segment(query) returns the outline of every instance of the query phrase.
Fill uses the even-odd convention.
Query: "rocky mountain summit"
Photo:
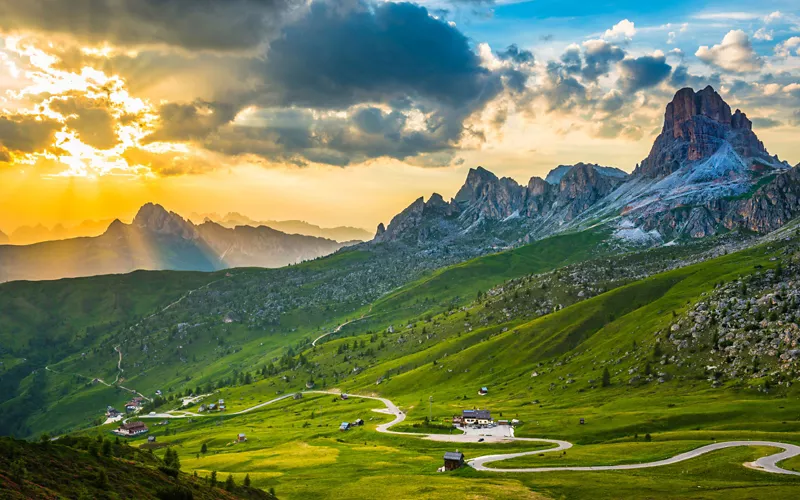
[[[588,163],[557,166],[544,178],[532,177],[525,187],[510,178],[500,178],[482,167],[471,169],[464,184],[449,203],[435,193],[427,203],[421,197],[376,233],[374,243],[401,242],[430,247],[457,240],[488,249],[511,246],[565,231],[606,226],[620,239],[639,244],[659,244],[678,238],[700,238],[728,230],[745,229],[761,233],[776,229],[800,212],[800,172],[775,156],[771,156],[753,131],[751,122],[741,110],[734,111],[711,86],[697,92],[690,88],[680,89],[666,107],[663,127],[648,156],[628,174],[619,169]]]
[[[759,166],[770,168],[778,167],[781,163],[777,157],[771,157],[761,142],[752,130],[752,122],[738,108],[733,114],[730,107],[712,87],[708,87],[696,93],[690,87],[679,90],[666,108],[664,123],[662,131],[655,141],[650,153],[635,170],[633,174],[653,178],[666,176],[693,162],[708,159],[728,143],[734,152],[746,161],[747,166],[751,168]]]
[[[618,186],[627,178],[627,174],[617,169],[590,164],[558,166],[559,172],[549,176],[551,181],[533,176],[525,187],[509,177],[500,178],[482,167],[470,169],[465,183],[451,201],[447,202],[438,193],[434,193],[427,202],[419,198],[394,218],[386,228],[377,232],[374,242],[413,241],[421,244],[456,238],[468,238],[483,235],[494,240],[495,245],[507,245],[525,234],[538,235],[550,234],[583,212]]]

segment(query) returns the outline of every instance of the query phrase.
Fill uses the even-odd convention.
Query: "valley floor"
[[[274,398],[234,414],[199,417],[173,414],[144,418],[160,446],[173,445],[180,452],[184,470],[195,471],[202,477],[216,470],[221,478],[231,474],[239,481],[248,473],[256,486],[275,489],[280,498],[370,498],[388,495],[393,498],[441,498],[466,495],[472,498],[724,498],[791,498],[800,493],[800,459],[800,433],[727,431],[709,439],[707,433],[674,431],[657,434],[652,442],[612,440],[604,443],[574,445],[566,440],[465,435],[456,429],[449,433],[401,432],[391,428],[404,425],[407,413],[387,398],[353,395],[345,401],[334,391],[308,391],[298,400],[288,397]],[[462,450],[472,466],[446,473],[437,473],[444,451]],[[351,421],[362,417],[367,424],[343,433],[337,430],[340,421]],[[241,431],[247,434],[247,442],[237,443],[235,438]],[[773,442],[777,435],[784,435],[787,442]],[[413,404],[402,408],[419,413]],[[753,442],[742,441],[748,433]],[[209,452],[199,453],[205,443]],[[168,425],[156,425],[168,418]],[[513,473],[499,467],[514,468]]]

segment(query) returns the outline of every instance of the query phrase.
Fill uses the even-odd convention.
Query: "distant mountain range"
[[[213,213],[204,214],[192,213],[188,218],[195,223],[200,223],[208,221],[213,221],[225,227],[232,228],[238,226],[266,226],[290,234],[298,234],[329,239],[340,242],[364,241],[372,239],[372,234],[361,228],[346,226],[341,226],[329,228],[325,228],[299,220],[289,220],[283,221],[269,220],[259,221],[236,212],[230,212],[224,216]]]
[[[77,225],[68,227],[61,224],[57,224],[51,228],[39,224],[32,226],[28,225],[20,226],[8,235],[0,232],[0,244],[7,244],[26,245],[40,242],[88,236],[97,236],[103,233],[108,227],[112,220],[86,220]]]
[[[524,186],[509,178],[499,178],[482,167],[470,170],[465,183],[452,200],[446,201],[436,192],[426,201],[421,197],[392,219],[388,226],[378,225],[375,243],[399,243],[426,248],[447,247],[460,243],[475,246],[475,253],[481,253],[481,249],[513,246],[557,233],[605,226],[619,239],[638,244],[659,244],[682,238],[698,238],[736,229],[765,233],[778,228],[800,212],[800,169],[770,155],[752,130],[752,123],[741,110],[733,111],[710,85],[697,93],[690,88],[680,89],[666,108],[664,125],[649,154],[630,175],[618,169],[587,163],[558,166],[543,179],[534,177]]]
[[[333,253],[344,245],[328,239],[286,233],[264,226],[255,227],[243,226],[228,228],[211,221],[196,225],[173,212],[169,212],[159,205],[148,203],[141,208],[130,225],[115,219],[101,236],[86,237],[44,242],[31,245],[0,245],[0,281],[53,279],[104,274],[125,273],[138,269],[211,271],[233,267],[280,267]]]

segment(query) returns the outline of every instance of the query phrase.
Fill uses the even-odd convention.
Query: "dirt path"
[[[328,336],[339,332],[345,326],[354,322],[362,320],[373,315],[370,314],[365,314],[358,318],[353,319],[345,322],[339,325],[333,330],[321,335],[315,339],[312,343],[312,347],[316,346],[318,341]],[[370,307],[368,313],[372,311],[372,307]]]

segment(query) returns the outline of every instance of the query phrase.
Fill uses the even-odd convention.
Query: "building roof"
[[[135,422],[130,422],[122,424],[122,428],[126,430],[134,430],[139,429],[146,428],[146,426],[144,422],[138,421],[133,421]]]
[[[488,419],[492,419],[490,410],[482,410],[463,410],[461,415],[465,418]]]
[[[464,457],[463,453],[459,452],[446,452],[444,455],[444,460],[452,460],[461,461],[465,458]]]
[[[246,436],[245,433],[240,433],[239,432],[238,437],[244,437]]]

